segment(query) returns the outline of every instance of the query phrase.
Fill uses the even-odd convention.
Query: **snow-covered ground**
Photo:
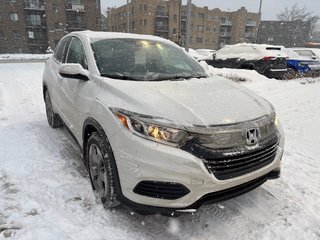
[[[0,62],[9,61],[29,60],[43,60],[43,61],[48,59],[53,55],[51,54],[0,54]]]
[[[49,127],[46,121],[42,92],[41,80],[44,63],[18,63],[14,64],[0,64],[1,79],[0,84],[0,240],[9,238],[26,240],[67,239],[91,239],[190,239],[194,240],[219,239],[320,239],[320,161],[320,80],[305,79],[286,81],[271,80],[249,71],[233,71],[219,70],[218,74],[235,79],[241,74],[241,78],[249,81],[239,83],[259,93],[274,104],[283,123],[286,135],[286,145],[282,168],[282,177],[278,180],[268,182],[252,192],[224,202],[204,206],[193,215],[184,215],[178,218],[169,218],[161,216],[141,216],[133,213],[125,207],[110,211],[103,210],[102,205],[96,205],[86,171],[82,163],[80,152],[76,144],[65,129],[54,130]]]

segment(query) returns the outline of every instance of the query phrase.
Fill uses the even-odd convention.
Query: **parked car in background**
[[[190,54],[195,60],[200,61],[212,60],[213,59],[213,55],[215,51],[216,52],[215,50],[203,49],[200,50],[202,51],[191,49],[193,48],[189,48],[189,50],[188,54]],[[183,50],[185,50],[184,47]],[[207,51],[204,51],[205,50]]]
[[[287,48],[282,47],[282,51],[287,55],[288,55],[287,63],[287,67],[290,69],[291,69],[296,72],[303,73],[307,73],[311,71],[315,71],[320,70],[320,61],[311,59],[305,56],[301,56],[294,51],[293,49]]]
[[[279,178],[284,144],[284,135],[274,107],[263,98],[238,84],[218,76],[207,76],[204,69],[192,57],[171,41],[148,35],[84,31],[71,33],[63,37],[55,49],[54,56],[46,62],[43,78],[43,96],[45,101],[48,124],[53,128],[65,125],[74,136],[82,150],[85,165],[88,169],[91,184],[97,200],[107,208],[113,208],[123,203],[142,213],[171,213],[193,211],[206,202],[216,202],[236,196],[252,190],[270,179]]]
[[[219,68],[229,68],[246,69],[255,70],[260,73],[268,77],[281,78],[287,73],[287,55],[281,51],[281,47],[277,46],[257,44],[237,44],[235,45],[228,45],[214,53],[214,59],[205,61],[211,66]]]
[[[216,51],[217,50],[207,49],[196,49],[195,51],[202,56],[203,56],[202,59],[202,60],[206,61],[204,60],[213,60],[213,55]]]
[[[291,48],[292,50],[300,56],[310,60],[319,60],[320,62],[320,49],[312,48]]]

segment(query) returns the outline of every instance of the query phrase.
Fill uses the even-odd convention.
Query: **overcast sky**
[[[262,20],[272,20],[276,19],[276,15],[283,9],[287,6],[290,6],[297,2],[301,7],[305,6],[309,9],[315,13],[313,14],[320,16],[320,0],[301,0],[297,1],[293,0],[263,0],[262,15]],[[246,7],[249,11],[258,12],[260,0],[192,0],[193,3],[198,6],[207,6],[211,9],[212,8],[220,8],[223,10],[228,11],[228,10],[232,11],[236,10],[242,6]],[[124,0],[101,0],[102,4],[102,9],[104,10],[108,7],[120,6],[125,4],[128,1]],[[184,5],[186,2],[186,0],[183,0]]]

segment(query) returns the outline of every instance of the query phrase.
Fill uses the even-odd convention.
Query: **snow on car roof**
[[[87,38],[87,39],[91,41],[94,39],[116,39],[123,38],[138,39],[145,40],[156,41],[165,43],[170,44],[174,44],[174,43],[166,39],[159,37],[150,35],[136,34],[127,33],[111,32],[104,32],[85,30],[87,31],[81,31],[73,32],[73,34],[78,35],[80,35]]]
[[[265,44],[256,44],[244,43],[241,43],[233,45],[228,45],[221,49],[216,52],[216,59],[221,59],[225,60],[229,58],[242,58],[248,60],[257,60],[262,59],[262,58],[267,56],[278,57],[288,57],[285,53],[281,51],[282,46],[269,45]]]

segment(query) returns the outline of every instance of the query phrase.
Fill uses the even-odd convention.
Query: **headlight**
[[[164,126],[164,124],[159,123],[158,121],[163,119],[143,115],[116,108],[111,108],[111,110],[115,115],[123,126],[137,136],[145,138],[153,141],[158,142],[177,147],[183,146],[189,137],[188,133],[184,130],[168,126]]]

